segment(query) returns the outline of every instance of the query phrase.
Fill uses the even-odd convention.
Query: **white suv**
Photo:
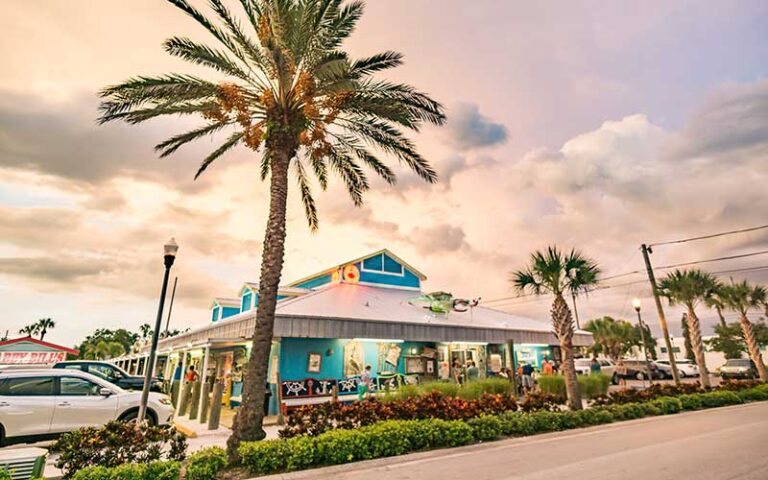
[[[131,421],[137,418],[142,392],[130,392],[88,373],[72,370],[50,369],[46,370],[15,370],[0,372],[0,445],[7,440],[20,441],[51,437],[83,427],[103,425],[111,420]],[[150,392],[146,419],[153,424],[169,424],[173,418],[173,407],[168,396]]]
[[[618,384],[618,380],[615,374],[615,365],[611,360],[600,358],[598,360],[601,369],[601,373],[610,377],[613,384]],[[576,372],[583,375],[589,375],[591,372],[591,358],[579,358],[574,360]]]
[[[676,359],[675,362],[680,376],[684,378],[689,377],[698,377],[699,373],[698,366],[693,362],[689,360],[684,360]],[[671,368],[670,360],[655,360],[656,363],[666,367]]]

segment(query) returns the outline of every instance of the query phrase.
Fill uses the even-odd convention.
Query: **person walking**
[[[522,367],[522,381],[524,392],[525,394],[532,390],[534,386],[533,377],[534,367],[529,363],[525,363]]]
[[[617,377],[620,381],[620,385],[624,388],[628,387],[627,386],[627,380],[626,382],[627,377],[628,369],[624,363],[622,358],[619,358],[615,369],[615,373]]]
[[[594,357],[593,357],[590,364],[590,373],[593,374],[600,374],[601,372],[601,366],[598,360]]]
[[[364,369],[360,375],[360,381],[358,387],[358,399],[362,400],[365,398],[369,398],[371,390],[372,384],[371,365],[366,365]]]
[[[199,378],[198,374],[195,370],[195,369],[194,365],[190,365],[187,372],[186,377],[186,382],[196,382]]]
[[[541,371],[542,375],[553,375],[554,373],[554,369],[552,364],[548,360],[544,359],[542,363],[542,366]]]
[[[467,362],[467,366],[466,370],[467,380],[470,381],[477,380],[479,377],[479,370],[476,366],[474,362],[474,361],[471,360]]]
[[[461,364],[458,359],[454,361],[453,366],[453,378],[455,383],[460,385],[462,384],[463,376],[462,368]]]

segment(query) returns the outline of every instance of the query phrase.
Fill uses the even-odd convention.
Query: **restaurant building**
[[[30,337],[24,337],[0,342],[0,368],[9,366],[34,368],[35,367],[44,367],[52,365],[58,362],[66,360],[67,355],[77,356],[79,353],[77,350],[43,341]]]
[[[535,320],[484,307],[478,300],[456,298],[445,292],[424,293],[421,287],[427,276],[386,249],[332,267],[279,288],[268,377],[271,394],[270,413],[301,404],[325,402],[335,393],[341,400],[356,398],[359,374],[366,365],[371,365],[376,389],[395,388],[404,384],[435,380],[451,381],[461,375],[468,361],[478,366],[480,377],[494,376],[522,361],[538,366],[544,357],[559,359],[560,351],[548,320]],[[218,297],[211,304],[211,324],[159,342],[157,375],[183,383],[181,373],[194,364],[204,385],[217,381],[225,384],[224,405],[231,408],[237,407],[241,399],[243,373],[249,354],[259,298],[258,284],[245,282],[234,297]],[[146,346],[140,353],[115,360],[117,364],[139,375],[149,350]],[[576,331],[574,345],[587,346],[593,342],[589,332]]]

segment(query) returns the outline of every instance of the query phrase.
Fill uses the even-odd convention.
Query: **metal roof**
[[[408,299],[413,298],[417,292],[352,284],[338,283],[293,299],[287,299],[277,303],[274,332],[274,337],[319,338],[394,338],[415,341],[504,343],[508,341],[521,343],[558,344],[549,323],[480,306],[463,313],[435,314],[426,309],[410,305]],[[161,349],[216,339],[250,338],[255,324],[256,309],[226,318],[199,329],[161,341]],[[578,330],[574,337],[574,345],[584,346],[593,344],[591,334]]]

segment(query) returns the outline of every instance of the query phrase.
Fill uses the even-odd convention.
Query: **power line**
[[[650,247],[656,246],[660,246],[664,245],[684,243],[692,241],[707,239],[734,234],[750,232],[768,228],[768,224],[764,225],[758,226],[753,227],[707,235],[676,240],[656,243],[649,244]]]
[[[654,267],[653,270],[661,270],[679,267],[705,263],[709,263],[727,260],[729,260],[754,256],[768,254],[768,250],[761,251],[744,254],[735,255],[715,258],[682,263],[669,265],[658,267]]]

